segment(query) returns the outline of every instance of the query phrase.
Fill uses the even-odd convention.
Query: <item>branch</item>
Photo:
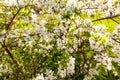
[[[3,45],[2,46],[8,54],[9,56],[16,65],[19,66],[18,62],[16,61],[18,60],[15,60],[14,56],[13,56],[11,51],[9,50],[7,44],[6,46],[5,41],[3,41]]]
[[[110,19],[119,24],[120,24],[120,23],[112,18]]]
[[[116,14],[118,15],[110,16],[106,17],[97,19],[96,20],[92,20],[92,22],[94,22],[102,20],[115,18],[120,16],[120,14]],[[119,23],[115,21],[115,22],[119,24]]]
[[[22,75],[23,74],[25,70],[22,68],[24,66],[19,65],[18,61],[17,61],[10,50],[9,51],[8,45],[5,44],[5,40],[4,39],[2,46],[5,50],[9,56],[12,60],[15,65],[16,65],[17,69],[17,70],[22,69],[20,71],[20,75]]]
[[[11,20],[6,27],[6,30],[8,30],[16,17],[21,10],[23,8],[19,8],[15,15],[13,16]]]
[[[118,41],[114,38],[112,38],[115,42],[120,43],[119,41]]]
[[[85,40],[81,43],[82,44],[78,46],[79,50],[80,48],[79,53],[82,54],[83,59],[83,63],[76,72],[75,75],[72,76],[74,76],[73,79],[73,80],[77,80],[76,79],[80,74],[81,72],[85,70],[84,66],[87,60],[87,55],[86,57],[85,51],[86,50],[82,49],[86,42]]]

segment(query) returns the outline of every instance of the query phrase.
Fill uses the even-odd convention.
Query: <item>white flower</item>
[[[53,76],[54,71],[53,73],[53,71],[48,69],[47,71],[46,69],[46,75],[45,80],[53,80],[57,77]]]
[[[67,67],[66,67],[63,69],[62,70],[60,66],[59,65],[58,71],[58,75],[62,76],[60,77],[65,77],[71,75],[73,75],[75,71],[74,68],[75,70],[75,58],[71,56],[70,56],[68,64],[67,62]]]
[[[66,3],[67,7],[70,6],[76,6],[77,4],[76,0],[68,0],[67,5]]]
[[[106,31],[106,26],[104,25],[100,25],[96,26],[92,26],[92,27],[95,31],[101,33],[99,32],[105,33]]]
[[[112,64],[108,64],[107,67],[108,70],[111,70],[112,68]]]
[[[6,6],[10,6],[17,5],[17,3],[19,7],[21,7],[25,6],[25,1],[29,1],[27,0],[18,0],[18,3],[17,0],[4,0],[4,5]]]
[[[71,75],[74,74],[75,70],[74,72],[75,64],[75,58],[71,56],[70,55],[69,61],[67,65],[67,75]]]
[[[101,44],[97,42],[91,38],[89,38],[89,40],[91,48],[95,50],[96,51],[102,51],[103,50],[103,46],[101,45],[99,45]]]
[[[7,73],[12,73],[13,72],[11,68],[4,64],[0,64],[0,76],[2,76],[2,74]]]
[[[89,26],[87,25],[91,25],[91,20],[89,19],[85,19],[83,23],[85,24],[83,25]]]
[[[12,6],[12,1],[6,0],[4,0],[4,5],[7,6]]]
[[[32,22],[36,22],[37,20],[37,15],[36,14],[32,14],[31,16],[32,20]]]
[[[63,44],[61,39],[59,37],[57,40],[57,45],[59,49],[63,47]]]
[[[92,80],[92,79],[94,75],[98,75],[98,71],[97,73],[96,69],[90,69],[87,76],[86,74],[83,80]]]
[[[44,25],[46,22],[45,18],[44,20],[39,21],[39,23],[41,26],[45,26]]]
[[[69,61],[70,59],[69,63],[71,64],[74,64],[75,62],[75,58],[71,56],[70,55]]]
[[[92,76],[86,75],[85,76],[83,80],[92,80]]]
[[[44,78],[43,74],[38,74],[35,80],[44,80]]]
[[[26,4],[27,3],[31,0],[18,0],[18,6],[20,7],[24,7]]]
[[[70,53],[74,52],[73,48],[69,47],[71,48],[68,48],[68,52],[70,52]]]
[[[66,77],[66,69],[62,70],[59,66],[58,70],[58,74],[62,77]]]
[[[114,2],[114,0],[108,0],[106,4],[108,6],[106,7],[112,8],[112,6]]]
[[[109,11],[106,11],[104,14],[105,17],[110,17],[111,15]]]
[[[97,64],[96,68],[98,68],[101,64],[106,66],[106,69],[111,70],[112,69],[112,65],[111,61],[112,63],[112,58],[107,55],[109,54],[105,53],[99,53],[101,54],[96,54],[96,56],[94,56],[94,58],[97,62],[96,66]]]

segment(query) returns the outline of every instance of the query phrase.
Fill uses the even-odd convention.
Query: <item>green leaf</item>
[[[50,23],[52,24],[49,23],[47,23],[43,26],[46,26],[44,27],[48,29],[48,31],[52,31],[53,29],[54,24]]]
[[[112,64],[117,72],[120,79],[120,67],[116,62],[112,62]]]
[[[105,47],[108,52],[109,56],[112,57],[117,58],[118,57],[116,53],[112,52],[112,46],[109,45]]]
[[[71,14],[70,11],[68,11],[64,13],[63,16],[63,20],[65,18],[66,19],[70,19]]]
[[[113,71],[108,71],[108,80],[116,80],[115,75],[114,77]]]
[[[102,24],[106,26],[107,27],[107,31],[111,33],[112,33],[116,25],[117,27],[118,23],[117,23],[111,19],[105,19],[103,20],[102,20],[94,22],[94,25],[98,25]],[[120,22],[120,19],[119,21],[116,17],[114,20],[117,20],[115,21]]]

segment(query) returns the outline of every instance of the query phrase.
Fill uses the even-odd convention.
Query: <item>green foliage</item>
[[[120,48],[119,41],[120,43],[119,33],[120,31],[115,28],[117,26],[119,27],[120,18],[119,16],[111,18],[116,15],[109,15],[105,16],[105,12],[109,11],[109,6],[101,8],[98,11],[97,5],[99,8],[102,4],[107,5],[107,1],[102,0],[98,1],[101,4],[94,4],[93,0],[90,1],[86,0],[76,0],[77,4],[73,6],[75,0],[73,2],[69,2],[73,0],[44,0],[44,3],[40,0],[36,2],[30,0],[30,2],[23,5],[3,5],[3,3],[0,3],[0,60],[0,80],[33,80],[31,79],[39,80],[36,78],[41,78],[45,80],[54,80],[53,77],[55,77],[55,80],[111,80],[115,80],[120,79],[120,69],[119,62],[116,62],[112,59],[119,59],[117,55],[119,52],[119,46]],[[112,6],[115,11],[118,4],[119,4],[118,0],[114,0],[114,4]],[[107,27],[107,32],[103,28]],[[113,72],[117,72],[117,75]],[[93,14],[92,12],[93,9]]]
[[[116,62],[112,62],[113,67],[114,66],[116,72],[117,70],[117,73],[120,79],[120,67]]]

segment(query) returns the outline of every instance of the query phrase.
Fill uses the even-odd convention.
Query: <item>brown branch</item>
[[[110,16],[106,17],[97,19],[96,20],[92,20],[92,22],[94,22],[102,20],[115,18],[120,16],[120,14],[116,14],[118,15]]]
[[[11,20],[6,27],[6,30],[8,30],[12,24],[14,20],[18,14],[21,10],[23,8],[19,8],[15,15],[13,16]]]
[[[120,23],[112,18],[110,19],[119,24],[120,24]]]
[[[10,22],[7,24],[6,29],[7,30],[10,28],[14,20],[21,10],[23,8],[25,8],[33,5],[29,5],[30,2],[29,1],[28,5],[24,6],[19,8],[18,10],[12,18]],[[12,6],[16,8],[18,7],[16,6]],[[32,0],[30,0],[30,1],[31,1]]]
[[[24,66],[19,65],[18,61],[17,61],[8,47],[8,44],[7,46],[4,39],[2,46],[4,48],[8,55],[16,66],[17,66],[17,70],[22,69],[19,71],[21,72],[16,75],[20,74],[18,75],[20,76],[21,74],[21,77],[24,73],[25,71],[22,67]]]
[[[5,43],[5,42],[4,40],[2,46],[8,54],[9,56],[12,60],[17,66],[19,65],[17,61],[12,54],[12,53],[8,48],[8,47]]]
[[[84,49],[83,48],[84,44],[85,46],[86,41],[84,39],[83,42],[80,43],[82,44],[77,47],[81,50],[77,51],[82,55],[83,59],[83,63],[76,72],[73,76],[73,80],[77,80],[76,79],[80,74],[81,72],[85,70],[84,66],[87,61],[87,57]]]
[[[114,38],[112,38],[115,42],[120,43],[119,41],[118,41]]]

